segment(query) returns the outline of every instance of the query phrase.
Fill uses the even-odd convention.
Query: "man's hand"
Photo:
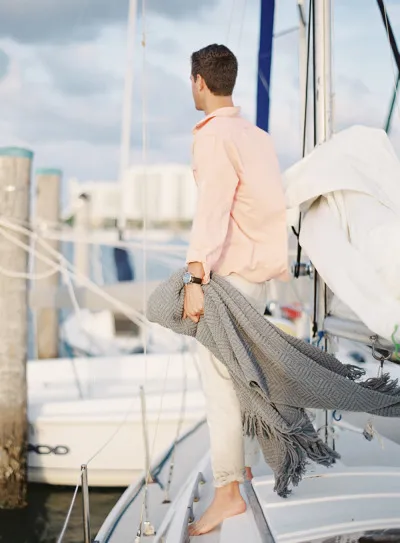
[[[185,286],[183,319],[190,318],[194,323],[198,323],[201,315],[204,315],[204,294],[201,285],[195,284],[190,284]]]

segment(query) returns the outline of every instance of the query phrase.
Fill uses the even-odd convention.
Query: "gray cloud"
[[[118,145],[120,137],[122,96],[122,83],[111,75],[107,84],[115,90],[111,93],[92,93],[93,89],[92,85],[101,83],[106,76],[103,72],[96,72],[96,68],[92,66],[87,79],[79,82],[72,83],[77,75],[73,68],[73,63],[64,57],[53,78],[57,81],[57,87],[71,92],[68,96],[55,95],[52,88],[48,85],[23,80],[20,94],[14,95],[1,121],[12,126],[15,136],[34,145],[45,145],[71,141],[79,141],[96,145]],[[197,116],[193,108],[189,83],[159,67],[148,63],[146,79],[147,125],[149,147],[154,150],[163,148],[171,138],[187,134],[190,139],[192,125],[196,122]],[[141,147],[141,121],[142,115],[141,92],[141,73],[135,75],[136,82],[133,101],[132,146]],[[22,100],[21,97],[29,93],[30,100]],[[90,90],[90,96],[84,96]],[[188,138],[188,151],[190,150]]]
[[[7,75],[9,69],[10,59],[8,55],[1,49],[0,50],[0,80]]]
[[[105,179],[114,179],[118,170],[119,150],[121,126],[122,86],[115,80],[109,84],[115,86],[115,90],[104,94],[97,93],[86,96],[81,92],[67,95],[56,93],[49,82],[22,78],[18,90],[7,93],[7,108],[3,111],[0,121],[0,145],[20,145],[34,150],[36,163],[42,165],[56,165],[64,170],[66,178],[77,174],[80,178]],[[193,107],[189,82],[171,74],[159,67],[148,63],[146,100],[147,104],[147,159],[148,163],[161,161],[189,163],[191,148],[191,128],[199,118]],[[131,144],[133,163],[140,163],[142,155],[142,134],[141,75],[135,74],[136,83],[133,100],[133,118]],[[101,78],[92,67],[95,80]],[[64,58],[63,67],[72,65]],[[24,99],[29,95],[29,100]]]
[[[335,122],[337,130],[341,130],[355,124],[363,124],[373,127],[383,127],[384,115],[382,111],[382,105],[366,84],[358,78],[340,75],[337,79],[335,87]]]
[[[336,87],[342,92],[346,94],[359,96],[366,97],[371,96],[371,91],[365,82],[358,78],[341,74],[340,73],[336,79]]]
[[[100,30],[105,26],[127,20],[128,6],[128,0],[37,0],[33,1],[19,0],[1,0],[0,5],[0,36],[11,38],[23,43],[64,43],[89,40],[97,36]],[[215,6],[218,0],[149,0],[146,6],[148,11],[173,19],[186,19],[200,15],[206,10]]]
[[[122,81],[100,66],[93,63],[93,59],[86,59],[81,57],[77,63],[74,51],[66,50],[61,50],[53,48],[48,48],[39,50],[38,59],[46,70],[55,89],[61,93],[66,95],[79,96],[84,96],[100,94],[105,94],[122,85]]]
[[[161,52],[165,54],[172,55],[176,54],[180,52],[180,46],[178,41],[172,38],[168,37],[161,38],[154,40],[154,49]]]

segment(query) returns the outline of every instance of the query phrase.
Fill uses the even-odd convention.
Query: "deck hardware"
[[[370,337],[372,349],[372,355],[374,358],[382,363],[387,360],[391,357],[391,353],[389,350],[385,349],[385,347],[380,344],[379,339],[377,335],[374,335]],[[385,353],[387,354],[382,354]]]
[[[301,263],[294,262],[291,267],[291,274],[295,277],[305,277],[307,276],[311,278],[309,279],[313,279],[314,275],[314,268],[311,262],[299,262]]]
[[[191,494],[190,495],[183,525],[181,535],[177,543],[186,543],[189,541],[188,528],[189,525],[194,522],[195,519],[193,507],[193,504],[200,500],[199,485],[205,484],[205,479],[202,473],[203,472],[199,472],[194,482]]]
[[[87,465],[83,464],[81,467],[81,473],[82,495],[82,507],[83,519],[84,539],[84,543],[91,543],[91,537],[90,516],[89,497],[88,474]]]

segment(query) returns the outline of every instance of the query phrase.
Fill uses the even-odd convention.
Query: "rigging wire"
[[[335,78],[336,71],[335,64],[336,60],[335,55],[335,45],[336,41],[335,24],[335,19],[336,7],[335,0],[331,0],[331,43],[332,45],[330,50],[331,56],[331,73],[332,75],[330,79],[331,105],[331,119],[332,133],[336,132],[335,131],[335,99],[336,101],[335,83],[336,79]]]
[[[311,40],[311,29],[313,20],[312,17],[313,13],[312,8],[313,4],[313,0],[309,0],[309,11],[308,9],[309,16],[307,38],[306,70],[305,87],[305,95],[304,110],[303,123],[302,146],[302,157],[304,158],[306,154],[307,131],[307,127],[309,87],[310,58]],[[302,219],[302,214],[300,210],[298,226],[297,232],[292,226],[292,230],[297,239],[297,254],[294,272],[294,277],[299,279],[300,273],[301,258],[302,248],[300,242],[300,234]],[[302,11],[299,9],[301,18],[303,16]]]
[[[400,105],[398,101],[398,90],[400,75],[400,69],[398,69],[398,74],[396,74],[395,63],[397,66],[397,56],[400,63],[400,56],[394,37],[391,25],[389,19],[386,7],[382,0],[377,0],[380,11],[386,28],[386,32],[389,40],[390,56],[393,75],[393,84],[394,100],[394,104],[397,104],[397,111],[400,118]],[[391,47],[395,47],[394,51]],[[396,59],[393,57],[396,56]]]
[[[81,480],[82,472],[82,468],[80,472],[79,480],[75,488],[71,502],[61,531],[59,536],[57,539],[57,543],[62,543],[69,523],[73,508],[74,505],[76,500],[78,491],[81,485]]]
[[[231,0],[232,4],[231,5],[231,9],[228,26],[226,37],[226,42],[227,46],[228,46],[230,38],[231,29],[232,27],[234,14],[237,0]]]
[[[147,210],[148,203],[147,178],[147,104],[146,96],[147,84],[147,64],[146,60],[147,37],[146,0],[142,0],[141,5],[142,38],[141,42],[142,48],[142,136],[142,159],[143,165],[142,188],[142,205],[143,217],[142,232],[143,238],[142,255],[142,267],[144,287],[143,290],[143,309],[144,315],[146,315],[147,293],[146,285],[147,275],[147,227],[148,223]],[[154,437],[151,453],[147,468],[139,526],[137,530],[137,536],[135,541],[141,541],[143,530],[143,523],[148,521],[148,508],[147,504],[148,494],[148,489],[151,465],[151,459],[154,448],[157,431]],[[149,450],[147,426],[146,402],[145,401],[148,372],[147,359],[147,334],[145,330],[143,334],[145,365],[145,377],[142,392],[143,396],[142,409],[143,431],[144,447],[147,452]],[[164,396],[167,374],[167,370],[164,382],[164,386],[157,424],[157,429],[159,424]]]
[[[312,30],[313,40],[313,53],[312,57],[313,65],[313,130],[313,136],[314,148],[317,144],[317,99],[316,101],[317,93],[316,68],[316,50],[315,46],[316,40],[315,11],[315,0],[310,0],[311,3],[313,28]],[[316,337],[318,330],[318,285],[319,277],[317,271],[314,269],[314,281],[313,304],[313,314],[312,333],[314,339]]]
[[[241,47],[243,31],[247,8],[248,0],[243,0],[243,5],[240,22],[239,36],[238,43],[238,52],[240,51]]]
[[[142,151],[143,173],[142,179],[143,187],[142,193],[143,207],[142,241],[143,261],[143,284],[143,313],[146,319],[147,291],[147,242],[148,220],[147,212],[148,208],[148,185],[147,180],[148,176],[147,163],[147,61],[146,57],[147,39],[146,0],[142,0],[141,21],[142,19],[142,38],[141,42],[142,48],[142,133]],[[143,339],[144,345],[143,344],[145,360],[147,359],[147,333],[144,329]],[[147,364],[146,362],[145,377],[145,386],[147,381]]]
[[[181,403],[181,407],[180,418],[179,417],[177,428],[175,440],[173,446],[173,450],[170,463],[169,472],[168,478],[165,490],[164,499],[164,503],[170,503],[170,496],[169,494],[172,482],[174,472],[175,464],[175,458],[177,446],[181,433],[183,423],[186,411],[187,382],[187,376],[185,355],[183,353],[182,358],[183,382],[183,391]]]

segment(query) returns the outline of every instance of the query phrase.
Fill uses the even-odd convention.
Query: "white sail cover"
[[[390,341],[395,328],[399,326],[396,338],[400,338],[400,163],[384,130],[355,126],[335,134],[332,139],[316,148],[312,153],[285,172],[284,179],[290,224],[297,227],[298,209],[305,213],[302,223],[300,241],[302,246],[323,279],[339,300],[348,306],[367,327]]]

